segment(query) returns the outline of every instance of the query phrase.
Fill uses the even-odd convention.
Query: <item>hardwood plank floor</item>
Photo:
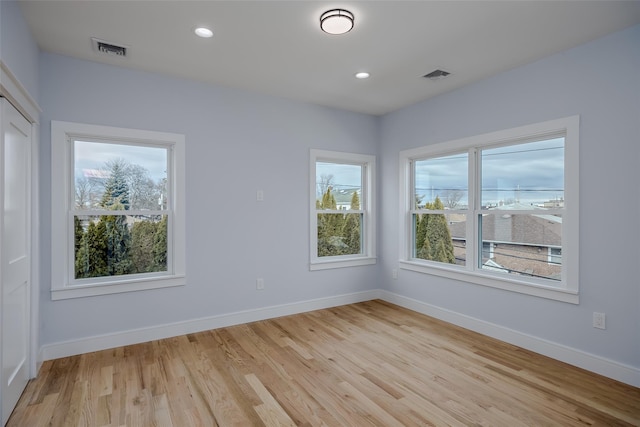
[[[381,301],[371,301],[81,355],[45,362],[37,379],[30,382],[9,421],[8,427],[57,426],[243,426],[510,426],[609,426],[640,425],[640,390],[615,381]]]

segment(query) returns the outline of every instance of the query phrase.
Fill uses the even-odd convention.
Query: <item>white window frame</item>
[[[310,209],[310,271],[319,270],[376,264],[375,223],[375,165],[376,161],[375,156],[369,155],[312,149],[310,149],[310,185],[309,189]],[[342,164],[362,165],[362,182],[361,209],[355,213],[361,212],[363,216],[362,233],[362,254],[321,257],[317,256],[317,222],[316,197],[316,162],[326,162]],[[335,213],[342,213],[350,211],[335,211]],[[334,211],[322,211],[327,214]]]
[[[406,150],[400,152],[400,193],[401,197],[400,226],[400,268],[413,271],[521,293],[575,304],[579,302],[579,116],[572,116],[442,143]],[[478,245],[478,215],[482,213],[478,195],[481,190],[480,173],[476,158],[480,149],[523,142],[556,135],[561,133],[565,135],[564,169],[565,205],[561,210],[563,215],[562,236],[562,279],[558,281],[510,275],[478,269],[477,262],[478,251],[483,247]],[[468,250],[466,266],[461,266],[441,263],[413,258],[412,247],[413,234],[412,211],[412,161],[426,158],[443,156],[459,153],[463,151],[469,151],[468,185],[469,193],[469,207],[467,211],[467,221],[466,246]]]
[[[59,300],[186,285],[185,240],[185,136],[179,134],[57,121],[51,121],[51,161],[52,173],[51,202],[52,254],[52,277],[51,292],[52,300]],[[167,148],[169,160],[167,175],[172,197],[165,214],[169,215],[168,233],[167,240],[168,246],[167,272],[127,275],[75,280],[73,264],[74,228],[73,214],[74,198],[74,180],[73,141],[80,138],[87,140],[110,141],[115,143]]]

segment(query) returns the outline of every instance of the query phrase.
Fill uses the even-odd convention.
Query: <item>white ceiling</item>
[[[640,23],[640,1],[340,1],[150,1],[97,1],[21,0],[22,11],[41,50],[105,63],[166,74],[369,114],[384,114],[630,26]],[[349,33],[338,36],[325,34],[318,28],[321,13],[335,7],[349,9],[355,16],[355,28]],[[91,37],[129,46],[129,57],[123,58],[101,55],[92,50]],[[451,76],[443,80],[431,81],[421,77],[437,68],[452,72]],[[201,25],[210,27],[215,35],[210,39],[200,39],[193,34],[193,28]],[[354,73],[367,70],[372,76],[366,80],[356,80]]]

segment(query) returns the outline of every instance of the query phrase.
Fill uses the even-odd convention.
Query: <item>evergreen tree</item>
[[[346,254],[357,254],[361,253],[361,214],[347,214],[344,229],[345,242],[348,248]],[[350,210],[360,210],[360,205],[359,196],[355,190],[352,195],[350,206]]]
[[[337,206],[335,198],[332,193],[332,187],[328,187],[326,191],[323,195],[321,204],[320,209],[337,210]]]
[[[430,248],[430,259],[440,262],[447,263],[455,263],[455,260],[451,235],[446,218],[444,214],[430,214],[426,229],[426,234],[425,241],[428,240]],[[438,210],[444,210],[444,205],[438,196],[429,209]]]
[[[444,214],[426,214],[416,215],[415,234],[416,258],[436,261],[446,263],[455,263],[455,258],[453,248],[453,244],[448,224]],[[435,201],[425,203],[423,208],[427,210],[432,210],[441,211],[445,209],[444,205],[440,198],[436,197]]]
[[[106,248],[106,254],[107,276],[129,274],[132,268],[132,264],[130,256],[131,238],[126,215],[106,215],[101,217],[99,222],[105,225],[104,244]],[[129,210],[129,187],[127,181],[127,169],[128,163],[122,159],[118,159],[107,164],[110,174],[105,184],[105,188],[101,202],[101,207],[111,210]]]
[[[416,236],[415,240],[416,252],[416,258],[427,259],[427,260],[431,259],[431,250],[430,243],[425,241],[427,226],[431,217],[429,214],[418,214],[416,217]],[[427,202],[423,207],[423,209],[431,210],[435,209],[433,203]],[[416,207],[419,207],[422,199],[422,197],[416,196]]]
[[[150,221],[139,221],[134,223],[131,229],[131,249],[130,253],[132,265],[131,273],[143,273],[156,271],[154,260],[154,245],[157,231],[160,224]]]
[[[84,232],[80,220],[75,219],[75,270],[77,278],[121,275],[133,273],[141,273],[167,270],[167,229],[166,216],[158,223],[146,221],[136,222],[130,227],[127,215],[100,215],[98,220],[92,220]],[[104,191],[97,206],[110,211],[125,211],[131,209],[146,209],[157,208],[159,204],[165,207],[166,178],[156,184],[149,178],[147,170],[138,165],[132,165],[122,158],[104,164],[109,176],[104,183]]]
[[[320,213],[318,216],[318,235],[317,239],[318,243],[318,256],[334,256],[348,253],[348,246],[345,242],[343,233],[345,220],[344,215],[333,213]],[[337,204],[335,198],[332,193],[332,187],[328,187],[326,191],[323,195],[319,206],[319,210],[337,210]]]
[[[127,274],[131,273],[132,263],[130,256],[131,238],[127,222],[127,217],[122,215],[106,215],[101,217],[100,222],[105,224],[105,239],[107,251],[106,253],[107,267],[107,275],[111,276]]]
[[[455,261],[453,254],[453,252],[448,249],[446,244],[444,240],[439,240],[438,245],[433,254],[433,260],[440,262],[447,263],[454,263]]]
[[[428,223],[428,219],[429,215],[425,214],[416,214],[416,235],[415,239],[416,251],[416,258],[429,259],[429,258],[424,256],[423,247],[425,243],[426,233],[426,228]],[[429,252],[427,254],[431,255]]]
[[[78,264],[78,259],[83,240],[85,233],[80,220],[76,215],[74,218],[74,259],[75,277],[78,278],[82,276],[82,272],[79,268],[83,263]]]
[[[105,183],[105,188],[101,202],[101,207],[109,209],[113,209],[113,206],[117,204],[121,205],[117,210],[123,209],[128,210],[130,206],[129,193],[129,187],[127,181],[127,169],[128,163],[122,159],[118,159],[107,164],[110,174]]]
[[[351,210],[360,210],[360,202],[359,197],[357,191],[354,191],[351,198],[350,207]]]
[[[77,253],[80,247],[80,243],[85,233],[80,220],[77,216],[74,216],[74,253]]]
[[[86,232],[82,236],[76,255],[75,265],[76,279],[95,277],[99,277],[108,275],[107,261],[106,232],[105,224],[101,221],[97,222],[90,222]]]
[[[168,221],[168,217],[165,215],[159,223],[157,224],[154,239],[152,251],[153,257],[153,271],[166,271],[168,267],[167,264],[167,256],[168,248],[167,243]]]
[[[75,268],[75,278],[78,279],[89,277],[90,263],[90,251],[88,245],[88,238],[89,230],[85,231],[87,232],[82,232],[80,240],[76,245],[74,266]],[[95,227],[93,223],[89,223],[89,229]],[[76,239],[78,234],[76,229]]]
[[[421,246],[418,248],[416,257],[419,258],[428,260],[432,260],[432,254],[431,245],[429,240],[430,239],[424,238]],[[424,218],[423,221],[425,221],[426,222]]]
[[[436,198],[433,203],[427,203],[427,205],[429,205],[428,209],[435,210],[444,210],[444,205],[438,195]]]

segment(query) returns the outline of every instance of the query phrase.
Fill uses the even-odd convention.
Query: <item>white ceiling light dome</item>
[[[333,9],[323,13],[320,18],[320,26],[323,31],[329,34],[335,35],[344,34],[352,30],[354,23],[354,15],[349,11],[342,9]]]
[[[209,38],[213,36],[213,31],[208,28],[204,27],[196,27],[194,31],[197,36],[204,38]]]

